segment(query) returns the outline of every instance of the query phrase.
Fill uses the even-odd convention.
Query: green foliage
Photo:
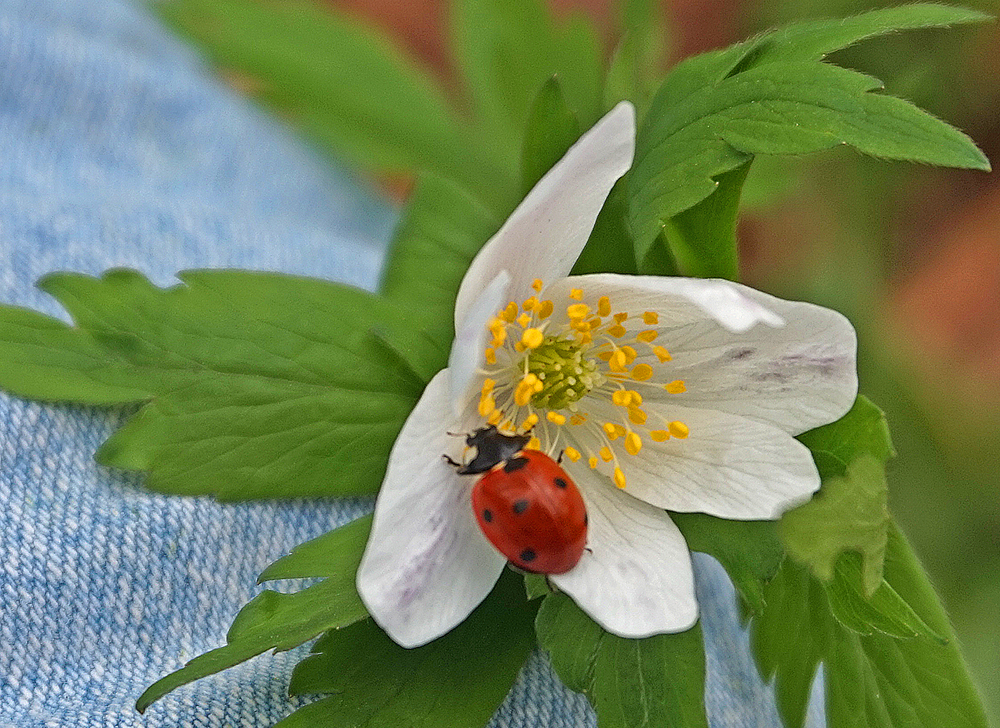
[[[235,665],[271,649],[287,650],[299,645],[327,630],[345,627],[365,618],[367,614],[355,589],[355,576],[371,526],[371,517],[365,517],[340,528],[323,538],[325,558],[319,573],[308,573],[309,576],[326,575],[324,580],[299,592],[287,594],[267,590],[261,593],[245,606],[237,616],[229,632],[226,645],[194,658],[179,670],[166,676],[149,687],[137,701],[136,707],[141,713],[153,702],[180,686]]]
[[[606,632],[588,618],[565,594],[559,593],[545,597],[535,621],[539,645],[550,653],[552,665],[562,681],[571,689],[585,694],[596,711],[600,728],[632,728],[636,726],[667,726],[689,728],[708,728],[704,704],[705,657],[700,627],[696,626],[682,633],[655,636],[643,639],[624,639]]]
[[[425,646],[409,650],[397,646],[370,619],[327,633],[313,646],[313,653],[295,668],[289,690],[291,694],[333,693],[301,709],[276,725],[281,728],[304,726],[357,726],[394,728],[405,725],[422,725],[446,728],[477,728],[486,724],[507,693],[535,643],[533,624],[537,603],[526,603],[518,576],[506,571],[489,597],[456,629]]]
[[[751,639],[761,673],[768,679],[774,678],[779,710],[786,728],[799,728],[803,723],[810,688],[819,661],[824,663],[827,722],[831,728],[899,728],[915,726],[948,726],[952,728],[985,728],[986,720],[956,645],[952,631],[930,585],[902,535],[893,527],[889,532],[883,585],[870,600],[860,599],[860,567],[857,563],[837,572],[832,586],[825,586],[803,567],[788,559],[765,591],[766,609],[751,621]],[[860,606],[880,612],[877,618],[866,616],[860,634],[856,620],[838,621],[845,614],[843,606],[831,607],[831,599],[841,599],[840,592],[853,590]],[[885,631],[920,635],[906,640],[886,635]],[[882,596],[881,589],[889,589],[900,598]]]
[[[581,132],[576,116],[567,104],[558,78],[554,75],[544,83],[535,98],[528,117],[521,154],[521,192],[524,197],[551,167],[558,161],[578,138]]]
[[[222,500],[371,493],[377,489],[392,442],[428,378],[443,365],[447,351],[414,330],[405,313],[381,298],[339,284],[281,275],[235,271],[187,271],[178,275],[183,284],[160,290],[134,271],[116,270],[99,279],[75,274],[51,275],[39,284],[72,314],[75,326],[17,308],[0,307],[0,386],[30,398],[98,404],[146,402],[136,415],[101,447],[97,458],[106,465],[148,471],[147,486],[169,493],[215,494]]]

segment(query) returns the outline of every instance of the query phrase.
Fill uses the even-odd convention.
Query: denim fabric
[[[50,270],[98,272],[113,266],[133,266],[164,286],[183,268],[234,266],[313,275],[373,287],[396,214],[367,195],[347,175],[337,174],[274,121],[214,81],[192,52],[171,38],[141,6],[115,0],[0,0],[0,300],[64,315],[31,284]],[[257,591],[256,574],[295,545],[361,513],[367,504],[314,502],[220,505],[207,498],[164,497],[142,489],[141,479],[96,466],[91,454],[129,412],[36,404],[0,395],[0,727],[268,727],[298,704],[285,698],[288,674],[304,650],[260,658],[177,691],[138,716],[133,701],[147,685],[191,658],[222,643],[232,617]],[[756,728],[777,725],[771,694],[756,677],[736,616],[732,589],[718,565],[700,556],[696,561],[709,667],[707,699],[714,726]],[[493,723],[499,727],[594,725],[586,699],[562,689],[541,654],[531,658]],[[821,711],[813,711],[810,726],[822,725]]]

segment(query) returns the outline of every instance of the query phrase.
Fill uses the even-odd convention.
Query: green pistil
[[[572,339],[550,336],[545,338],[542,344],[528,353],[528,372],[534,374],[542,383],[542,389],[533,396],[531,401],[534,406],[551,410],[560,410],[579,400],[604,381],[598,370],[597,362],[584,356],[579,343]]]

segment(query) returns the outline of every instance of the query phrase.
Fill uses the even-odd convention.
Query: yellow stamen
[[[532,287],[536,292],[540,292],[543,287],[543,281],[537,277],[532,283]]]
[[[599,450],[599,454],[602,460],[609,462],[613,460],[614,458],[613,454],[609,447],[605,446]]]
[[[596,457],[592,456],[588,459],[588,464],[591,469],[596,469],[598,466],[598,460]]]
[[[634,432],[630,432],[625,436],[624,445],[627,452],[632,455],[637,455],[641,449],[642,445],[642,441],[639,435]]]
[[[620,348],[613,353],[608,362],[610,371],[621,373],[626,371],[627,358],[624,352]]]
[[[546,415],[547,420],[557,425],[562,425],[566,423],[566,417],[560,413],[549,411]]]
[[[491,392],[495,386],[495,380],[489,378],[485,378],[482,385],[481,392],[484,394]]]
[[[536,313],[540,319],[544,319],[550,316],[554,309],[553,302],[550,300],[544,300],[539,303]]]
[[[495,409],[496,403],[494,398],[488,394],[484,393],[481,397],[478,407],[478,413],[483,417],[490,415]]]
[[[579,451],[572,447],[566,447],[564,451],[565,456],[572,462],[576,462],[580,460],[581,456]]]
[[[496,363],[496,358],[495,349],[489,347],[485,349],[485,359],[486,363],[492,365]]]
[[[637,391],[633,390],[628,390],[631,395],[631,402],[634,406],[638,406],[642,404],[643,400],[641,395]]]
[[[643,313],[643,321],[648,325],[654,325],[658,324],[659,318],[656,312],[647,311]]]
[[[666,362],[671,360],[672,358],[668,351],[665,347],[657,345],[652,347],[654,353],[657,357],[661,363]]]
[[[537,306],[538,302],[537,297],[533,296],[523,301],[522,306],[523,311],[529,311],[533,309]]]
[[[661,442],[665,441],[670,438],[670,433],[665,430],[653,430],[649,432],[649,434],[652,440],[656,442]]]
[[[636,335],[636,339],[642,342],[646,343],[650,343],[655,340],[658,336],[658,332],[656,330],[650,329],[649,330],[645,330]]]
[[[529,430],[535,426],[539,422],[539,418],[537,414],[533,413],[529,414],[522,423],[522,429]]]
[[[672,394],[678,394],[682,393],[687,392],[685,384],[683,380],[675,380],[663,386],[666,391]]]
[[[616,486],[620,489],[625,489],[627,484],[625,476],[623,472],[620,468],[616,467],[614,470],[614,474],[613,479]]]
[[[624,312],[619,312],[614,315],[614,319],[617,323],[621,324],[628,319],[628,313]]]
[[[498,409],[494,409],[487,418],[487,423],[491,425],[497,425],[500,421],[503,415],[502,411]]]
[[[541,444],[539,438],[533,436],[526,445],[526,449],[537,450],[541,450]]]
[[[626,359],[626,365],[630,365],[634,361],[637,356],[636,350],[630,346],[626,345],[621,347],[621,351],[625,353]]]
[[[689,429],[683,422],[677,421],[669,422],[668,428],[671,435],[679,439],[687,438],[689,434]]]
[[[523,328],[527,328],[531,322],[531,316],[526,313],[522,313],[517,319],[517,323]]]
[[[644,411],[638,407],[629,407],[629,420],[633,423],[639,425],[644,425],[647,420],[647,415]]]
[[[573,414],[570,419],[570,425],[579,425],[584,424],[587,420],[587,416],[579,414]]]
[[[583,293],[582,289],[577,289],[575,288],[570,290],[569,294],[569,298],[579,301],[583,299]]]
[[[514,322],[517,316],[518,309],[515,303],[512,300],[505,308],[501,314],[502,318],[509,323]]]
[[[530,349],[536,349],[544,342],[544,335],[540,329],[536,328],[528,328],[524,330],[521,338],[521,342],[526,347]]]
[[[615,425],[609,422],[604,424],[602,428],[607,435],[612,441],[617,439],[618,435],[616,431]]]
[[[647,364],[642,363],[634,366],[631,372],[631,377],[637,381],[646,381],[652,377],[653,373],[652,367]]]
[[[607,332],[609,335],[617,338],[626,335],[626,328],[619,324],[608,327]]]
[[[605,317],[609,316],[611,312],[611,306],[610,301],[608,296],[602,296],[598,302],[598,312],[600,316]]]
[[[628,407],[632,400],[632,393],[628,390],[617,390],[612,395],[613,404],[622,407]]]
[[[591,309],[588,305],[581,303],[567,305],[567,316],[572,320],[581,320],[585,319]]]

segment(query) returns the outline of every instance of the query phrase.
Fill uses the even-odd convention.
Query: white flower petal
[[[475,521],[470,502],[472,479],[458,476],[440,455],[456,448],[456,438],[446,435],[452,423],[458,432],[464,424],[452,417],[448,395],[448,370],[444,369],[431,380],[395,442],[376,505],[372,530],[357,576],[358,591],[369,613],[394,641],[405,647],[416,647],[435,639],[463,621],[491,590],[504,567],[505,559],[488,543]]]
[[[565,574],[550,576],[551,581],[572,597],[581,608],[606,630],[622,637],[641,638],[655,634],[685,631],[698,619],[690,554],[683,536],[665,512],[633,498],[615,488],[606,478],[588,470],[582,470],[573,477],[583,493],[588,513],[588,547],[577,566]]]
[[[716,409],[774,425],[794,435],[841,418],[850,408],[857,396],[856,335],[851,323],[838,312],[809,303],[784,300],[729,281],[602,274],[565,279],[550,293],[554,297],[574,287],[584,289],[585,301],[594,305],[599,297],[607,294],[615,309],[637,313],[648,310],[659,312],[657,344],[667,347],[674,360],[660,366],[651,356],[658,381],[684,380],[687,391],[679,396],[648,388],[643,390],[644,397],[655,397],[691,407]]]
[[[461,328],[457,330],[450,352],[448,366],[451,382],[451,400],[453,413],[457,418],[464,412],[477,379],[475,375],[478,368],[482,365],[488,332],[487,324],[508,301],[511,278],[507,270],[501,270],[473,302]]]
[[[499,271],[507,268],[512,274],[511,300],[523,300],[532,294],[531,284],[536,277],[548,282],[567,275],[587,241],[599,212],[614,184],[631,166],[634,152],[635,112],[631,104],[623,101],[581,137],[541,179],[471,263],[458,292],[455,313],[455,328],[460,330],[476,296]]]
[[[672,438],[660,444],[644,437],[643,447],[637,455],[624,455],[620,462],[627,479],[626,492],[657,507],[680,512],[702,512],[728,519],[741,520],[775,519],[789,508],[806,501],[820,485],[820,479],[809,449],[779,428],[723,412],[675,407],[663,408],[646,403],[643,408],[650,414],[647,426],[653,427],[657,415],[683,422],[691,431],[686,439]]]

